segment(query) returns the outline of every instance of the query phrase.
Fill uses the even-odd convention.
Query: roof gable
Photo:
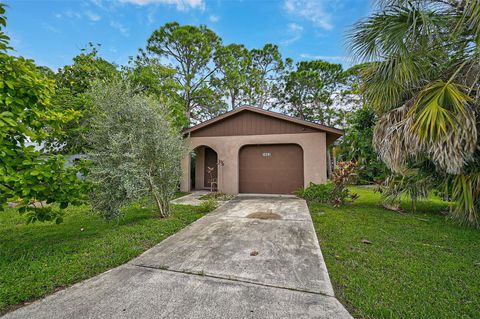
[[[274,112],[268,111],[254,107],[241,107],[204,122],[185,130],[183,134],[188,134],[192,137],[219,136],[250,135],[279,134],[312,133],[321,131],[327,133],[327,144],[331,143],[342,135],[343,131],[338,129],[329,127],[315,123],[302,120]]]

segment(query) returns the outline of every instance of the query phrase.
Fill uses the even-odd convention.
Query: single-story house
[[[182,160],[181,191],[189,191],[196,189],[210,189],[212,185],[220,192],[231,194],[246,193],[273,194],[289,194],[303,186],[308,186],[310,182],[323,184],[327,179],[327,147],[343,134],[342,130],[326,126],[254,107],[241,107],[189,128],[183,132],[189,146],[190,154]]]

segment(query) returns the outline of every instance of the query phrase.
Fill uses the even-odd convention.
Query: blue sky
[[[73,57],[90,42],[102,44],[100,52],[103,57],[118,64],[125,64],[130,56],[136,55],[138,48],[144,47],[150,34],[166,22],[177,21],[182,24],[205,24],[213,30],[222,38],[224,43],[242,43],[249,48],[260,47],[267,43],[273,43],[279,45],[283,57],[290,57],[297,61],[317,58],[348,65],[344,36],[350,25],[371,12],[371,0],[212,0],[65,0],[47,1],[7,0],[7,33],[11,38],[11,44],[19,55],[34,59],[38,65],[45,65],[55,70],[59,67],[71,63]]]

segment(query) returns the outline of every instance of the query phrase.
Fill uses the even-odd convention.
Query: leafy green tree
[[[98,83],[90,92],[93,101],[99,111],[94,118],[92,128],[89,135],[91,146],[87,153],[92,162],[88,176],[94,186],[90,198],[93,208],[97,210],[105,217],[110,218],[121,216],[121,207],[127,203],[151,195],[157,206],[159,215],[166,218],[169,214],[170,202],[173,198],[178,185],[181,174],[180,162],[186,152],[183,138],[169,120],[168,108],[159,103],[158,100],[141,93],[127,81],[116,81],[111,83]]]
[[[479,194],[480,174],[478,143],[478,107],[480,100],[480,0],[458,1],[428,0],[386,0],[380,2],[378,9],[370,16],[355,25],[349,38],[352,50],[357,58],[372,62],[363,70],[363,89],[366,100],[380,115],[373,137],[375,147],[380,157],[394,173],[403,174],[414,169],[420,172],[414,176],[432,176],[421,173],[433,165],[449,190],[454,203],[452,210],[453,215],[462,222],[480,226]]]
[[[56,82],[58,87],[69,89],[74,96],[84,93],[89,89],[94,80],[109,81],[113,79],[118,78],[120,74],[117,69],[117,66],[100,57],[98,49],[100,44],[95,45],[89,42],[87,48],[81,49],[81,53],[73,58],[73,64],[64,66],[65,67],[59,69],[56,75]]]
[[[77,204],[82,198],[84,184],[76,176],[77,171],[75,167],[66,168],[62,157],[47,154],[38,149],[47,139],[61,135],[63,124],[70,121],[78,115],[77,111],[66,109],[62,112],[58,112],[51,107],[51,98],[54,93],[54,83],[40,72],[37,66],[30,60],[9,55],[7,51],[9,38],[4,34],[3,29],[6,25],[5,10],[4,4],[0,4],[0,156],[0,208],[3,209],[7,202],[14,202],[21,213],[27,213],[29,222],[54,220],[61,223],[61,210],[70,203]],[[59,207],[48,205],[53,203],[60,203]]]
[[[332,108],[333,101],[332,97],[339,86],[342,73],[342,66],[339,64],[334,64],[324,61],[317,60],[313,61],[303,61],[296,64],[296,69],[286,73],[278,96],[278,102],[283,109],[288,113],[305,120],[316,121],[328,125],[333,125],[335,116],[335,112]]]
[[[179,93],[180,87],[177,81],[175,80],[176,70],[170,67],[162,65],[158,59],[150,57],[142,50],[136,59],[131,59],[127,66],[122,67],[123,71],[123,77],[143,93],[154,97],[161,103],[168,105],[169,113],[171,121],[179,128],[187,126],[188,122],[185,116],[182,99]]]
[[[350,114],[345,129],[345,133],[340,142],[336,147],[336,153],[339,160],[344,161],[355,161],[357,164],[357,169],[358,183],[363,184],[382,181],[387,177],[389,172],[386,166],[379,158],[373,147],[372,141],[373,135],[373,131],[377,121],[377,115],[373,109],[366,106],[356,110]]]
[[[226,106],[219,102],[221,99],[217,91],[211,88],[210,79],[216,70],[212,60],[217,47],[221,45],[221,40],[214,32],[203,25],[199,27],[186,25],[182,26],[175,22],[166,24],[152,33],[147,44],[147,53],[160,58],[166,58],[173,62],[177,72],[175,78],[180,89],[180,95],[183,103],[185,116],[188,121],[194,120],[198,120],[206,113],[218,114],[219,105]],[[212,108],[211,112],[208,111]]]
[[[120,78],[120,73],[115,65],[107,61],[99,56],[98,47],[90,43],[86,49],[82,49],[81,53],[73,58],[74,64],[61,67],[55,75],[45,70],[43,72],[55,80],[56,86],[55,93],[52,98],[52,107],[58,112],[63,112],[66,110],[73,110],[77,111],[78,116],[65,123],[62,128],[63,134],[54,138],[49,139],[47,145],[53,150],[66,154],[83,153],[88,143],[85,137],[89,128],[90,122],[95,110],[85,94],[94,81],[109,81]]]
[[[253,49],[250,51],[251,61],[251,65],[247,73],[248,75],[248,86],[247,103],[253,106],[257,106],[261,108],[268,108],[272,106],[275,99],[275,94],[278,90],[278,86],[281,79],[286,68],[290,67],[292,60],[288,58],[283,60],[277,46],[272,44],[267,44],[260,49]]]
[[[217,76],[212,79],[212,83],[219,88],[220,91],[224,92],[223,95],[229,99],[230,108],[234,109],[239,106],[246,103],[248,95],[251,89],[249,82],[250,72],[252,69],[252,63],[250,51],[242,45],[236,44],[231,44],[229,45],[220,47],[216,50],[214,60],[219,76]]]

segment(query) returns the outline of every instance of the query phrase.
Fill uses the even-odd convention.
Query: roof
[[[257,107],[247,106],[242,106],[213,118],[191,127],[184,130],[182,134],[188,134],[208,126],[212,124],[223,120],[238,113],[247,111],[261,114],[298,124],[302,125],[325,132],[334,140],[338,138],[344,134],[343,130],[308,121],[293,117],[289,116],[276,112],[265,110]]]

